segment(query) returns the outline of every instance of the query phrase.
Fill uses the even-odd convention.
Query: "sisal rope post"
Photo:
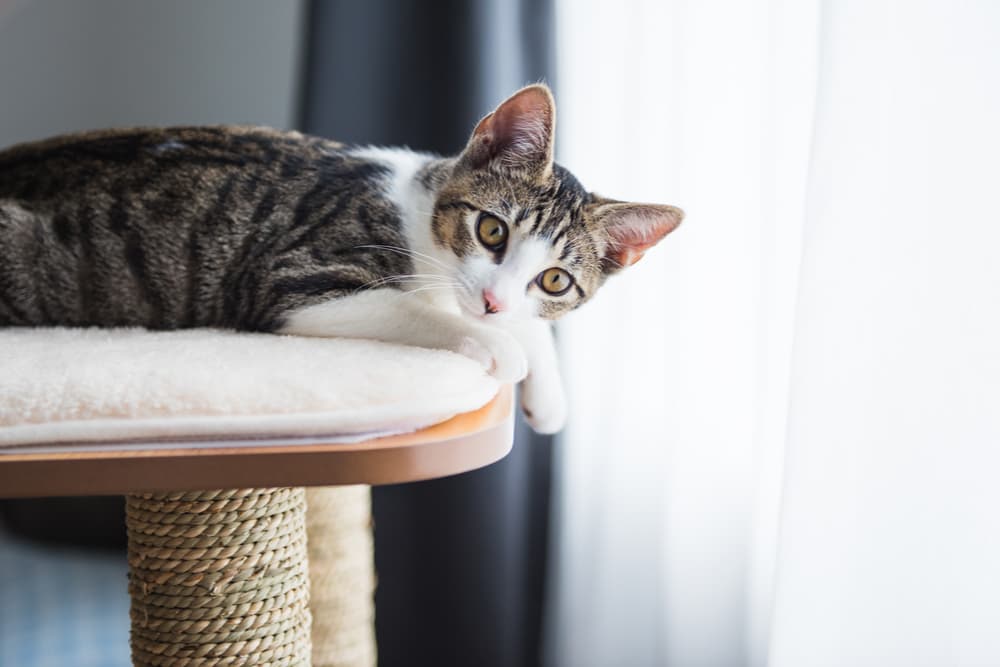
[[[310,605],[313,620],[312,657],[314,667],[375,667],[377,654],[374,627],[374,594],[375,582],[370,486],[344,486],[339,487],[311,488],[307,490],[308,511],[307,515],[308,545],[312,593]]]
[[[305,521],[305,494],[302,488],[280,488],[132,494],[127,496],[126,509],[131,607],[131,644],[133,665],[157,667],[199,667],[213,665],[310,666],[309,586]]]

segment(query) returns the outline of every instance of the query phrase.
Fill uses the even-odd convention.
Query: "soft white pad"
[[[415,430],[485,405],[495,394],[499,386],[475,361],[452,353],[362,340],[310,338],[204,330],[157,332],[134,329],[13,329],[0,329],[0,447],[43,443],[184,440],[349,436],[355,440],[375,434]]]

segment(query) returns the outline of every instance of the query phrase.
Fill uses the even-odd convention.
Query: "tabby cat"
[[[567,412],[548,323],[589,300],[607,276],[631,264],[681,222],[682,212],[675,207],[618,202],[587,192],[568,171],[553,161],[555,105],[547,87],[537,84],[520,90],[479,122],[461,155],[442,157],[399,149],[351,147],[293,132],[237,127],[196,127],[99,131],[16,146],[0,153],[0,325],[139,326],[157,329],[216,327],[299,335],[360,337],[456,351],[478,360],[502,382],[522,381],[522,405],[530,423],[542,433],[560,430]]]

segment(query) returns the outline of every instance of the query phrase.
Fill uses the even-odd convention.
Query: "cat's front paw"
[[[502,383],[515,383],[524,379],[528,371],[527,361],[523,348],[513,336],[499,329],[483,328],[473,335],[463,338],[456,351],[477,361],[494,377]]]
[[[552,434],[561,431],[566,423],[568,412],[566,396],[559,377],[547,377],[542,375],[530,374],[521,385],[520,396],[521,407],[527,421],[536,432],[544,434]]]

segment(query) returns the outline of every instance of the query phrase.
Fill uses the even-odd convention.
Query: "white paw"
[[[567,401],[561,382],[558,377],[548,378],[544,376],[531,374],[522,382],[520,396],[521,406],[527,421],[536,432],[544,434],[556,433],[562,430],[567,420]]]
[[[501,383],[515,383],[524,379],[528,371],[527,359],[522,347],[513,336],[501,330],[483,327],[472,336],[464,338],[456,351],[477,361]]]

